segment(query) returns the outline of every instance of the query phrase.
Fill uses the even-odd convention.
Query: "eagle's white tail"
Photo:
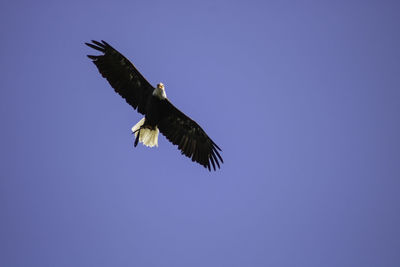
[[[154,130],[146,128],[142,128],[140,131],[139,142],[143,143],[146,146],[151,147],[158,146],[158,140],[159,130],[156,126]],[[136,138],[139,132],[139,128],[144,124],[145,120],[145,118],[141,119],[137,124],[132,127],[132,131],[134,132]]]

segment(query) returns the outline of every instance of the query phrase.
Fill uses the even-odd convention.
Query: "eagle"
[[[215,171],[216,167],[220,168],[220,164],[223,160],[219,152],[222,151],[218,146],[195,121],[190,118],[173,105],[167,97],[164,84],[159,82],[155,88],[147,81],[130,61],[119,52],[102,39],[101,43],[92,39],[91,43],[84,43],[88,46],[103,53],[99,55],[87,55],[96,66],[101,75],[106,79],[113,88],[127,103],[144,116],[137,124],[132,127],[132,132],[135,136],[134,147],[136,147],[139,142],[148,147],[158,146],[158,136],[160,131],[172,144],[177,145],[182,154],[211,171],[211,167]]]

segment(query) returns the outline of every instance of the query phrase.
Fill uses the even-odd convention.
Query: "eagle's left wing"
[[[220,162],[223,163],[223,159],[219,153],[221,150],[205,132],[199,125],[174,106],[167,98],[166,100],[161,101],[162,117],[158,125],[159,130],[166,138],[180,149],[181,153],[192,159],[194,161],[211,170],[210,163],[211,162],[213,169],[216,170],[216,165],[220,168]]]
[[[99,42],[92,40],[92,43],[84,43],[88,46],[103,53],[102,55],[88,55],[89,58],[93,60],[93,62],[97,67],[102,76],[107,79],[110,84],[118,94],[122,96],[126,101],[129,104],[135,109],[137,109],[140,113],[145,114],[148,96],[151,95],[154,89],[150,84],[140,73],[130,61],[106,42],[104,41]]]

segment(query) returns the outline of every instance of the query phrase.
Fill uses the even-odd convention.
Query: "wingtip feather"
[[[100,41],[106,46],[107,46],[111,47],[106,41],[102,40]]]
[[[222,163],[224,162],[222,158],[217,149],[214,148],[213,150],[218,157]]]
[[[213,167],[214,171],[216,170],[215,162],[214,161],[213,157],[209,157],[209,161],[210,161]]]
[[[92,48],[101,52],[105,52],[105,49],[102,47],[97,46],[89,43],[85,43],[86,45]]]
[[[104,44],[99,42],[95,40],[91,40],[93,43],[103,48],[105,48],[105,45]]]

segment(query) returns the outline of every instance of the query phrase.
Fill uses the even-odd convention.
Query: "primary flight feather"
[[[145,116],[131,129],[135,135],[134,147],[140,142],[149,147],[158,146],[158,135],[159,131],[183,153],[186,156],[205,167],[209,170],[219,168],[223,160],[219,152],[221,150],[197,123],[191,119],[173,105],[168,99],[166,95],[164,85],[160,82],[155,89],[140,73],[131,62],[120,53],[104,41],[99,42],[92,40],[92,43],[84,43],[88,46],[103,53],[100,55],[87,55],[96,66],[103,77],[107,79],[110,84],[118,94],[122,96],[132,107]]]

